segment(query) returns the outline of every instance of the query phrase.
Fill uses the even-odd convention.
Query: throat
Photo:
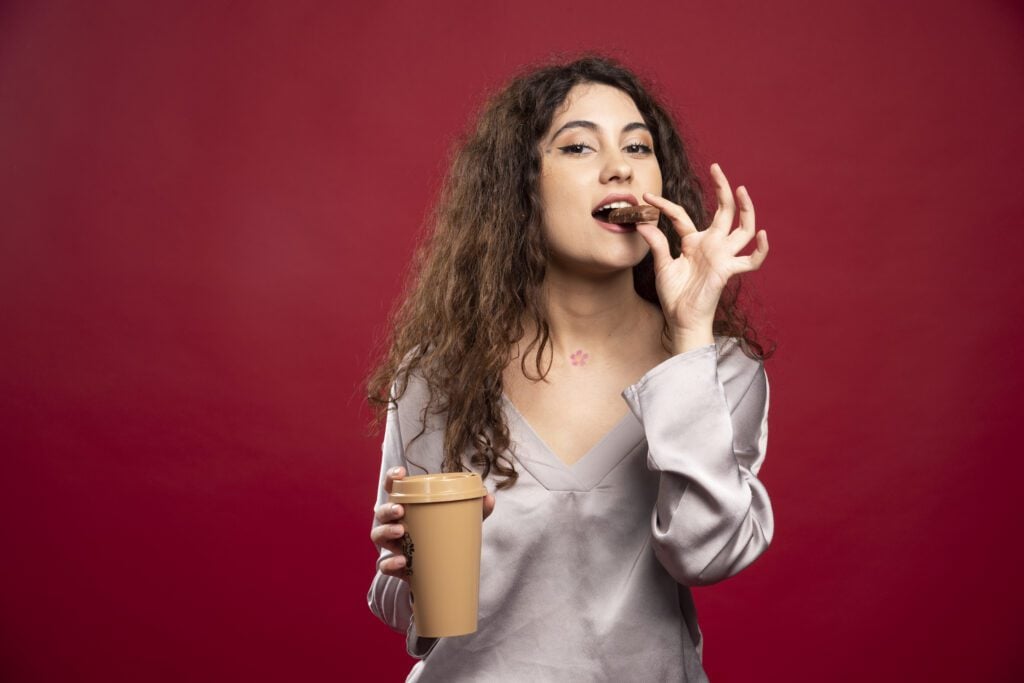
[[[590,359],[590,354],[581,349],[577,349],[568,357],[572,366],[580,367],[584,367]]]

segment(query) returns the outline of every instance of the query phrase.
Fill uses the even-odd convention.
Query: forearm
[[[407,631],[412,613],[411,602],[409,596],[409,586],[407,582],[395,577],[389,576],[377,571],[369,589],[367,598],[369,607],[373,614],[392,629],[403,633]],[[390,556],[386,553],[382,553],[382,557]]]
[[[766,446],[767,386],[762,366],[747,359],[733,363],[743,369],[743,376],[729,376],[728,392],[719,379],[715,347],[706,345],[677,356],[657,367],[624,395],[643,423],[648,442],[648,467],[660,473],[659,493],[652,517],[652,542],[659,560],[677,581],[685,585],[701,585],[715,582],[737,573],[756,559],[769,545],[773,529],[773,516],[766,489],[756,476]]]

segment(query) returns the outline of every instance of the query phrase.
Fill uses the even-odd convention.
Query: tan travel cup
[[[424,637],[445,637],[475,633],[477,625],[482,524],[482,501],[487,492],[479,476],[474,473],[444,473],[410,476],[393,482],[389,502],[403,505],[406,534],[402,540],[413,598],[413,612],[418,635]]]

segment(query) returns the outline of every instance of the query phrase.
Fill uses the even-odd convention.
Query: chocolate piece
[[[610,212],[608,218],[608,222],[619,224],[656,221],[659,217],[660,213],[658,209],[652,206],[646,205],[642,205],[616,209]]]

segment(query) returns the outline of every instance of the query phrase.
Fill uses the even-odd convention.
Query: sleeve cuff
[[[410,622],[406,638],[407,653],[411,656],[418,659],[422,659],[429,655],[432,650],[436,645],[439,639],[437,638],[420,637],[417,633],[415,623],[415,618],[410,618]]]
[[[647,372],[642,378],[622,392],[623,397],[632,412],[639,421],[643,422],[643,412],[641,402],[641,395],[665,382],[679,387],[678,374],[693,371],[709,370],[715,374],[717,367],[717,344],[708,344],[683,353],[675,355],[659,364]]]

